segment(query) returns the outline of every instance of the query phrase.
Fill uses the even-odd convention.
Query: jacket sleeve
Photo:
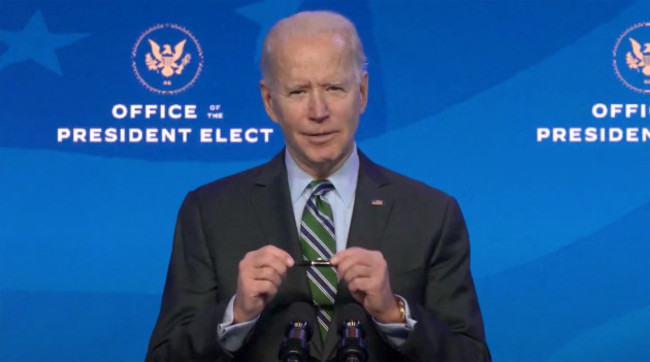
[[[171,256],[158,319],[150,340],[146,361],[189,361],[212,360],[226,361],[232,359],[232,354],[220,345],[217,335],[217,326],[223,318],[228,302],[227,298],[222,301],[218,301],[218,285],[214,267],[208,250],[202,225],[201,211],[194,192],[190,192],[186,197],[180,209],[175,230]]]
[[[442,229],[432,250],[429,260],[424,295],[424,302],[407,298],[411,312],[411,317],[417,321],[414,329],[409,335],[406,341],[397,348],[399,352],[413,360],[422,361],[490,361],[491,357],[485,339],[483,323],[469,266],[469,245],[467,229],[460,209],[455,199],[449,197]]]

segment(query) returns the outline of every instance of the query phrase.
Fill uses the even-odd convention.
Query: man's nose
[[[309,98],[308,111],[308,117],[312,120],[317,122],[321,122],[326,119],[329,115],[329,111],[327,101],[324,92],[317,91],[311,93]]]

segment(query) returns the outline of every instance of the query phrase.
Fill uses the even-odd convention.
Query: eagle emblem
[[[650,76],[650,43],[645,43],[643,46],[643,51],[641,44],[634,39],[630,37],[629,39],[632,47],[632,52],[627,52],[626,57],[626,62],[629,68],[633,70],[640,71],[646,76]]]
[[[187,39],[184,39],[175,45],[172,53],[171,44],[163,44],[161,53],[161,46],[149,38],[148,41],[151,47],[151,52],[147,52],[145,56],[145,62],[149,70],[162,74],[164,77],[168,78],[175,74],[180,75],[183,71],[184,67],[191,61],[191,55],[187,52],[183,57],[183,50]],[[178,63],[180,59],[180,65]]]

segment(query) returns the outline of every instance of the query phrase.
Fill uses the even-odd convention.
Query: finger
[[[357,254],[366,249],[364,249],[357,247],[352,247],[340,251],[335,254],[331,259],[330,257],[330,263],[335,266],[339,264],[342,260],[352,257]]]
[[[286,275],[286,266],[281,262],[276,260],[271,256],[268,262],[260,261],[258,257],[248,257],[241,261],[239,265],[239,274],[238,279],[244,280],[254,280],[258,279],[262,280],[266,279],[273,282],[278,285],[280,285],[281,281]],[[258,266],[255,264],[261,264]]]
[[[349,267],[345,269],[340,270],[340,278],[345,281],[349,283],[357,278],[367,278],[372,277],[373,270],[369,267],[364,265],[360,265],[356,264]]]
[[[253,262],[253,267],[258,268],[268,267],[272,268],[280,275],[284,276],[288,267],[285,260],[278,258],[275,254],[267,253],[261,252],[263,253],[257,254]]]
[[[370,290],[369,286],[370,280],[370,278],[364,277],[358,277],[360,278],[355,278],[355,279],[348,283],[348,288],[351,293],[366,293]]]
[[[353,247],[337,252],[330,260],[330,264],[337,266],[342,263],[346,262],[351,263],[359,263],[367,265],[372,265],[373,261],[379,257],[383,259],[383,255],[378,251],[374,250],[370,250],[357,247]]]
[[[251,298],[255,299],[272,292],[277,289],[276,288],[275,284],[268,280],[250,279],[243,284],[241,294],[247,298]]]
[[[337,268],[337,275],[339,279],[343,279],[347,273],[349,269],[355,266],[363,266],[369,268],[376,268],[377,266],[375,262],[367,250],[362,252],[356,252],[345,255],[338,261]]]
[[[284,250],[277,247],[273,245],[266,245],[266,246],[258,250],[263,251],[264,251],[265,254],[268,253],[273,255],[280,260],[288,267],[289,267],[293,266],[294,262],[294,261],[290,254]]]
[[[278,273],[275,269],[271,267],[266,266],[259,268],[255,268],[251,274],[252,279],[257,280],[266,280],[271,282],[278,287],[282,282],[282,275]]]
[[[273,283],[267,280],[255,280],[251,282],[250,289],[253,294],[264,299],[266,301],[274,297],[278,290],[277,286]]]
[[[378,293],[381,293],[384,288],[384,280],[381,276],[377,275],[368,275],[362,274],[347,280],[348,285],[353,287],[349,290],[361,291],[366,293],[370,295],[374,295]]]

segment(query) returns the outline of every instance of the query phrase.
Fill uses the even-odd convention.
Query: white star
[[[0,69],[12,64],[22,62],[27,60],[31,60],[54,72],[59,75],[62,75],[61,67],[55,52],[56,49],[65,46],[89,35],[81,33],[53,34],[48,31],[47,27],[40,11],[37,11],[28,22],[22,31],[16,31],[0,30],[0,41],[8,45],[8,49],[0,56]]]

